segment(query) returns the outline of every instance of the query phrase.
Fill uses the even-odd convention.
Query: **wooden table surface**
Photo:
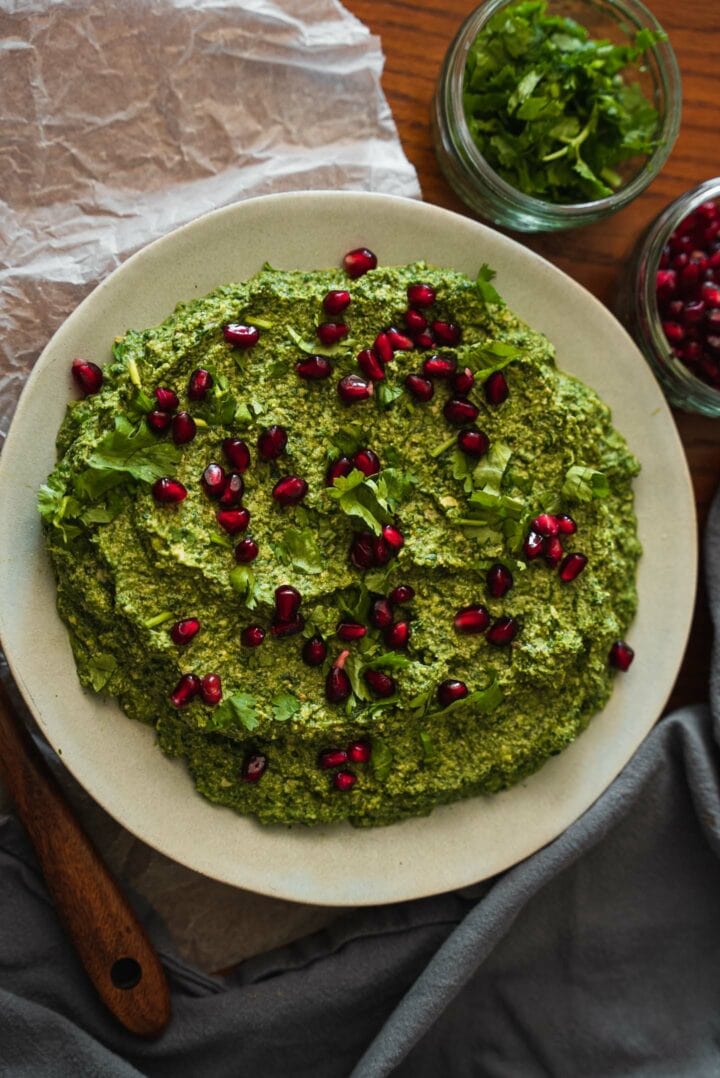
[[[680,136],[662,172],[646,192],[624,210],[598,224],[580,229],[546,235],[513,234],[516,238],[572,276],[605,303],[611,305],[621,264],[638,235],[667,203],[700,181],[720,175],[720,138],[717,127],[718,89],[717,58],[720,54],[720,14],[714,5],[692,4],[687,0],[645,0],[668,34],[679,63],[683,84],[683,112]],[[416,168],[425,200],[472,217],[477,216],[458,199],[441,174],[433,151],[429,120],[431,102],[443,57],[460,24],[475,5],[463,0],[346,0],[346,5],[381,40],[386,59],[383,84],[406,154]],[[720,475],[720,420],[674,412],[694,483],[699,525],[701,530]],[[704,586],[701,580],[688,648],[668,708],[706,699],[711,640],[711,627]]]

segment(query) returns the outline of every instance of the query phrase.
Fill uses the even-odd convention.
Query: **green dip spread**
[[[343,270],[283,272],[267,267],[252,278],[181,305],[162,325],[117,339],[99,391],[70,404],[58,437],[59,461],[38,500],[58,584],[58,610],[67,624],[82,686],[115,696],[128,716],[153,725],[164,753],[184,757],[199,791],[212,800],[268,822],[387,824],[463,797],[500,790],[526,777],[573,740],[610,695],[614,673],[607,657],[635,614],[637,543],[631,482],[639,467],[594,391],[554,367],[552,346],[503,305],[484,266],[475,281],[457,272],[420,264],[378,268],[352,280]],[[461,328],[459,343],[396,349],[368,399],[345,404],[337,392],[340,377],[362,374],[356,359],[388,326],[403,327],[409,285],[428,284],[420,314],[448,340]],[[252,460],[242,477],[250,524],[245,534],[229,535],[200,480],[211,461],[232,472],[221,445],[228,437],[246,441]],[[435,353],[475,372],[469,397],[480,413],[461,429],[443,411],[453,392],[449,379],[432,376],[433,398],[422,402],[404,384]],[[198,431],[185,445],[147,426],[157,386],[172,390]],[[371,609],[401,584],[414,589],[414,598],[392,608],[393,619],[410,625],[407,644],[374,625]],[[301,596],[299,631],[276,635],[275,589],[290,584]],[[367,447],[378,455],[381,471],[370,478],[356,468],[327,485],[328,465]],[[288,444],[276,460],[261,461],[257,438],[273,424],[285,428]],[[280,505],[271,492],[284,475],[305,479],[308,493],[295,505]],[[186,674],[215,675],[209,696],[171,697]],[[486,434],[490,448],[475,458],[458,447],[458,430],[474,426]],[[316,380],[299,377],[295,365],[312,354],[330,359],[331,376]],[[338,659],[350,693],[340,704],[326,698],[327,676]],[[458,632],[455,615],[466,607],[482,607],[481,631]],[[188,495],[175,504],[157,501],[159,478],[181,482]],[[189,379],[198,368],[209,372],[213,384],[202,400],[188,400]],[[346,324],[349,333],[331,346],[321,344],[316,327],[327,321]],[[576,524],[554,537],[532,529],[538,514]],[[303,644],[319,635],[328,655],[317,667],[302,661]],[[351,303],[332,317],[321,306],[329,290],[349,290]],[[199,621],[200,629],[186,645],[174,642],[172,628],[187,618]],[[375,562],[359,569],[348,556],[359,533]],[[248,325],[251,347],[229,344],[223,326]],[[256,559],[238,564],[233,547],[250,536],[258,546]],[[354,642],[337,638],[338,622],[356,622],[368,630]],[[388,525],[405,540],[397,552],[372,540]],[[513,582],[499,598],[487,584],[489,569]],[[248,625],[266,630],[259,647],[240,643]]]

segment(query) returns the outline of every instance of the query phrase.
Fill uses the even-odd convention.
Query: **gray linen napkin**
[[[147,925],[163,956],[173,989],[173,1021],[160,1041],[145,1044],[122,1031],[97,1000],[57,922],[33,858],[16,822],[8,816],[0,826],[0,1075],[64,1078],[152,1076],[287,1078],[377,1078],[391,1073],[405,1078],[504,1078],[720,1075],[720,643],[720,493],[710,513],[704,560],[716,631],[709,705],[684,709],[660,721],[609,790],[557,840],[496,879],[469,889],[424,900],[354,912],[323,932],[250,960],[228,979],[211,978],[175,958],[151,915]]]

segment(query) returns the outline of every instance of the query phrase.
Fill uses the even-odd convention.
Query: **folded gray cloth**
[[[371,1078],[391,1074],[407,1078],[504,1078],[720,1075],[720,654],[716,640],[709,705],[686,709],[661,720],[608,791],[556,841],[494,880],[460,892],[354,913],[324,932],[248,961],[228,979],[211,978],[178,961],[164,944],[161,926],[147,921],[167,968],[173,993],[173,1020],[157,1042],[142,1042],[121,1030],[97,999],[55,917],[33,858],[16,821],[6,817],[0,828],[0,1074],[18,1078],[128,1078],[132,1076],[292,1078]],[[710,515],[705,558],[713,614],[720,620],[720,495]]]

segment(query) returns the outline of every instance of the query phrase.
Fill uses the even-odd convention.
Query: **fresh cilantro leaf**
[[[586,467],[575,465],[568,468],[562,488],[562,493],[566,498],[577,501],[590,501],[597,498],[606,498],[610,493],[610,485],[605,473]]]
[[[256,590],[256,581],[253,571],[246,566],[239,565],[230,571],[229,576],[229,582],[232,588],[247,608],[252,609],[257,605]]]
[[[490,303],[504,306],[504,302],[502,298],[491,283],[497,273],[485,263],[483,263],[477,275],[476,284],[478,290],[483,300],[486,304]]]
[[[226,699],[211,711],[211,726],[218,729],[222,729],[240,723],[247,731],[251,732],[259,726],[259,719],[257,715],[257,702],[254,696],[244,693],[238,693]]]
[[[284,722],[291,718],[299,709],[301,705],[299,699],[294,695],[290,693],[280,693],[272,701],[273,718],[279,722]]]
[[[373,736],[371,740],[372,755],[371,756],[371,763],[373,774],[376,780],[380,782],[386,781],[390,774],[392,768],[393,754],[387,743],[380,738]]]
[[[161,441],[142,423],[135,427],[123,415],[115,418],[115,429],[101,439],[88,461],[89,467],[102,472],[115,471],[125,474],[140,482],[151,483],[162,476],[171,473],[181,456],[181,450],[171,442]]]
[[[389,669],[401,670],[413,665],[412,660],[396,651],[385,653],[374,659],[368,662],[363,664],[363,670]]]
[[[284,561],[300,571],[310,574],[318,574],[322,572],[324,567],[324,557],[317,545],[313,531],[310,527],[300,528],[290,526],[286,528],[278,547],[278,554]]]
[[[453,477],[457,480],[462,483],[465,493],[470,494],[474,488],[473,485],[473,473],[476,463],[473,459],[466,454],[457,446],[452,455],[452,461],[451,465]],[[457,441],[454,436],[453,441]]]
[[[403,393],[403,387],[398,385],[392,386],[384,380],[376,384],[377,386],[374,396],[376,402],[381,410],[387,410]]]
[[[310,355],[315,354],[330,358],[342,355],[347,351],[347,346],[340,342],[333,345],[326,346],[316,339],[312,341],[304,340],[301,335],[293,327],[287,326],[287,333],[298,348],[303,352]]]
[[[38,491],[37,508],[46,524],[55,528],[60,532],[62,542],[66,544],[70,542],[80,534],[82,530],[78,525],[70,523],[68,518],[72,518],[79,510],[79,505],[76,499],[68,495],[57,477],[51,476],[47,484],[42,485]]]
[[[512,451],[508,445],[500,441],[493,441],[486,454],[475,467],[473,474],[473,483],[475,487],[482,488],[490,492],[499,493],[504,475],[512,456]]]
[[[341,476],[335,479],[332,486],[324,488],[325,494],[336,501],[340,509],[348,515],[360,520],[376,535],[380,535],[383,524],[391,522],[392,514],[382,502],[388,503],[387,488],[383,488],[385,496],[380,501],[378,485],[374,480],[367,478],[363,472],[358,469],[353,469],[348,476]]]
[[[426,762],[436,760],[438,756],[438,749],[430,734],[426,731],[420,729],[419,736],[423,752],[423,757]]]
[[[105,687],[115,671],[118,663],[112,654],[104,653],[99,653],[91,657],[87,664],[87,671],[93,690],[97,693],[101,692]]]
[[[330,459],[337,459],[337,457],[345,455],[350,457],[366,444],[368,440],[365,428],[359,423],[348,424],[337,431],[333,437],[333,442],[335,453]]]
[[[487,713],[495,709],[502,703],[503,697],[502,692],[496,678],[493,674],[489,683],[485,688],[474,692],[463,698],[453,702],[443,709],[433,712],[427,716],[430,720],[459,711],[468,711],[472,713]]]

